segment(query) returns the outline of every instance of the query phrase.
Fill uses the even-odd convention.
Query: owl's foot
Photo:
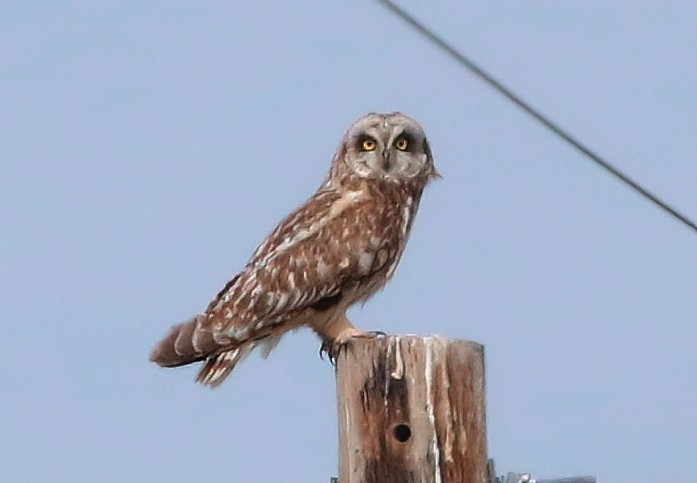
[[[374,338],[388,335],[381,331],[362,331],[353,334],[347,337],[333,339],[333,340],[324,339],[319,350],[319,355],[321,359],[324,359],[324,355],[326,355],[331,364],[334,365],[342,350],[344,348],[355,338]]]

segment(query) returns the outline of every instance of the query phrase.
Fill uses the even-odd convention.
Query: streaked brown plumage
[[[310,326],[322,339],[324,348],[332,352],[351,338],[375,334],[357,330],[346,318],[346,310],[352,304],[369,298],[391,278],[403,252],[424,187],[437,175],[430,150],[422,129],[415,121],[399,113],[365,115],[350,126],[334,156],[329,174],[320,188],[307,202],[284,219],[257,249],[243,270],[227,283],[203,313],[192,320],[176,326],[154,349],[149,358],[161,366],[173,367],[200,361],[205,361],[196,381],[213,386],[220,384],[239,361],[261,343],[266,355],[286,331],[302,326]]]

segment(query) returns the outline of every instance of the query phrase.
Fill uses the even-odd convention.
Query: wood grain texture
[[[336,364],[339,425],[339,483],[485,483],[488,477],[486,443],[484,357],[483,346],[470,341],[450,340],[442,337],[391,336],[372,339],[355,339],[341,352]]]

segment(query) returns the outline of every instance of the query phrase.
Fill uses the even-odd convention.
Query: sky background
[[[443,179],[427,188],[403,262],[390,286],[351,316],[358,326],[394,333],[439,334],[478,341],[486,346],[489,452],[499,471],[528,471],[539,477],[595,474],[600,482],[677,481],[697,473],[697,235],[616,181],[459,66],[373,1],[207,2],[163,1],[4,1],[0,7],[0,303],[3,308],[0,357],[0,476],[11,482],[326,482],[337,473],[334,369],[317,356],[319,341],[307,330],[287,336],[267,361],[254,354],[216,391],[193,384],[196,367],[162,370],[147,361],[149,351],[171,326],[201,311],[282,217],[312,194],[323,178],[346,126],[368,111],[403,111],[423,123]],[[554,120],[692,217],[697,217],[697,5],[686,1],[404,2],[400,3]]]

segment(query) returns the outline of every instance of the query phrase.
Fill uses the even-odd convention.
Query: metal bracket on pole
[[[523,473],[509,472],[504,475],[496,476],[494,462],[491,458],[488,462],[488,468],[490,481],[488,483],[597,483],[596,477],[592,476],[580,476],[560,478],[544,479],[533,478],[530,473]]]
[[[597,483],[597,478],[590,476],[584,476],[570,477],[551,479],[540,479],[534,478],[528,473],[518,473],[510,472],[505,475],[500,476],[496,478],[496,483]]]

